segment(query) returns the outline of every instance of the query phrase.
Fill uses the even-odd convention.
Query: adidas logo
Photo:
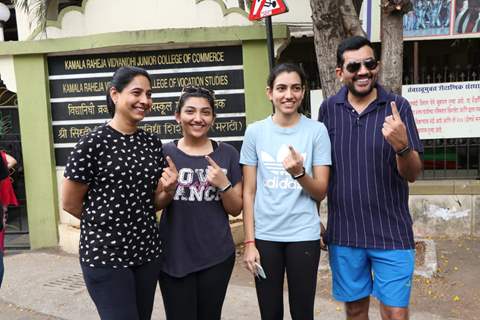
[[[275,178],[265,180],[264,182],[264,186],[268,188],[274,189],[301,189],[301,187],[298,182],[289,177],[286,177],[282,179],[279,179],[278,176],[273,177]]]
[[[288,156],[290,152],[288,146],[284,144],[282,144],[277,152],[276,159],[271,156],[271,155],[264,151],[260,151],[260,158],[267,170],[271,172],[275,176],[272,178],[264,181],[264,186],[268,188],[289,189],[301,189],[301,187],[297,181],[293,180],[288,172],[284,169],[283,164],[283,160]],[[303,159],[306,159],[306,153],[301,153]]]

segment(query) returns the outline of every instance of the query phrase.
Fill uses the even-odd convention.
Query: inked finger
[[[389,104],[391,104],[392,114],[394,119],[400,119],[400,115],[395,102],[393,101]]]
[[[210,157],[209,156],[205,156],[205,157],[210,165],[211,166],[215,168],[219,168],[218,164]]]
[[[166,160],[168,164],[168,167],[176,171],[177,171],[177,169],[173,161],[170,157],[171,156],[166,156]]]

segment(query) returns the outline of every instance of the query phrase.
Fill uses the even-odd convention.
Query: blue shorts
[[[329,252],[330,265],[332,273],[332,293],[335,299],[345,302],[352,302],[373,295],[385,305],[393,307],[408,307],[409,303],[415,260],[415,250],[390,250],[357,248],[333,245],[329,245]]]

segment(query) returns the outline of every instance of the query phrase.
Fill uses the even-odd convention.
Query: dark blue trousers
[[[81,264],[82,271],[87,289],[95,305],[102,320],[150,320],[153,307],[155,291],[160,267],[160,260],[156,260],[139,266],[117,269],[109,268],[91,267]]]
[[[220,320],[221,316],[222,308],[228,285],[235,261],[235,254],[233,254],[224,261],[216,265],[187,275],[181,278],[176,278],[160,271],[159,281],[164,303],[167,320]]]
[[[280,320],[284,318],[283,295],[285,272],[287,276],[290,312],[292,320],[314,320],[314,303],[316,288],[318,268],[320,256],[320,240],[311,241],[289,242],[279,242],[260,240],[255,240],[260,256],[261,264],[266,274],[266,279],[255,277],[257,296],[262,320]]]

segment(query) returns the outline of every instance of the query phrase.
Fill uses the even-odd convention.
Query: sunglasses
[[[187,86],[182,88],[181,95],[185,94],[186,93],[198,93],[212,97],[214,100],[215,98],[215,96],[214,91],[206,88],[195,86]]]
[[[378,61],[372,58],[370,58],[359,62],[355,61],[356,62],[349,62],[349,63],[345,65],[345,69],[349,72],[351,73],[355,73],[359,71],[361,67],[362,64],[370,71],[375,69],[378,65]]]

